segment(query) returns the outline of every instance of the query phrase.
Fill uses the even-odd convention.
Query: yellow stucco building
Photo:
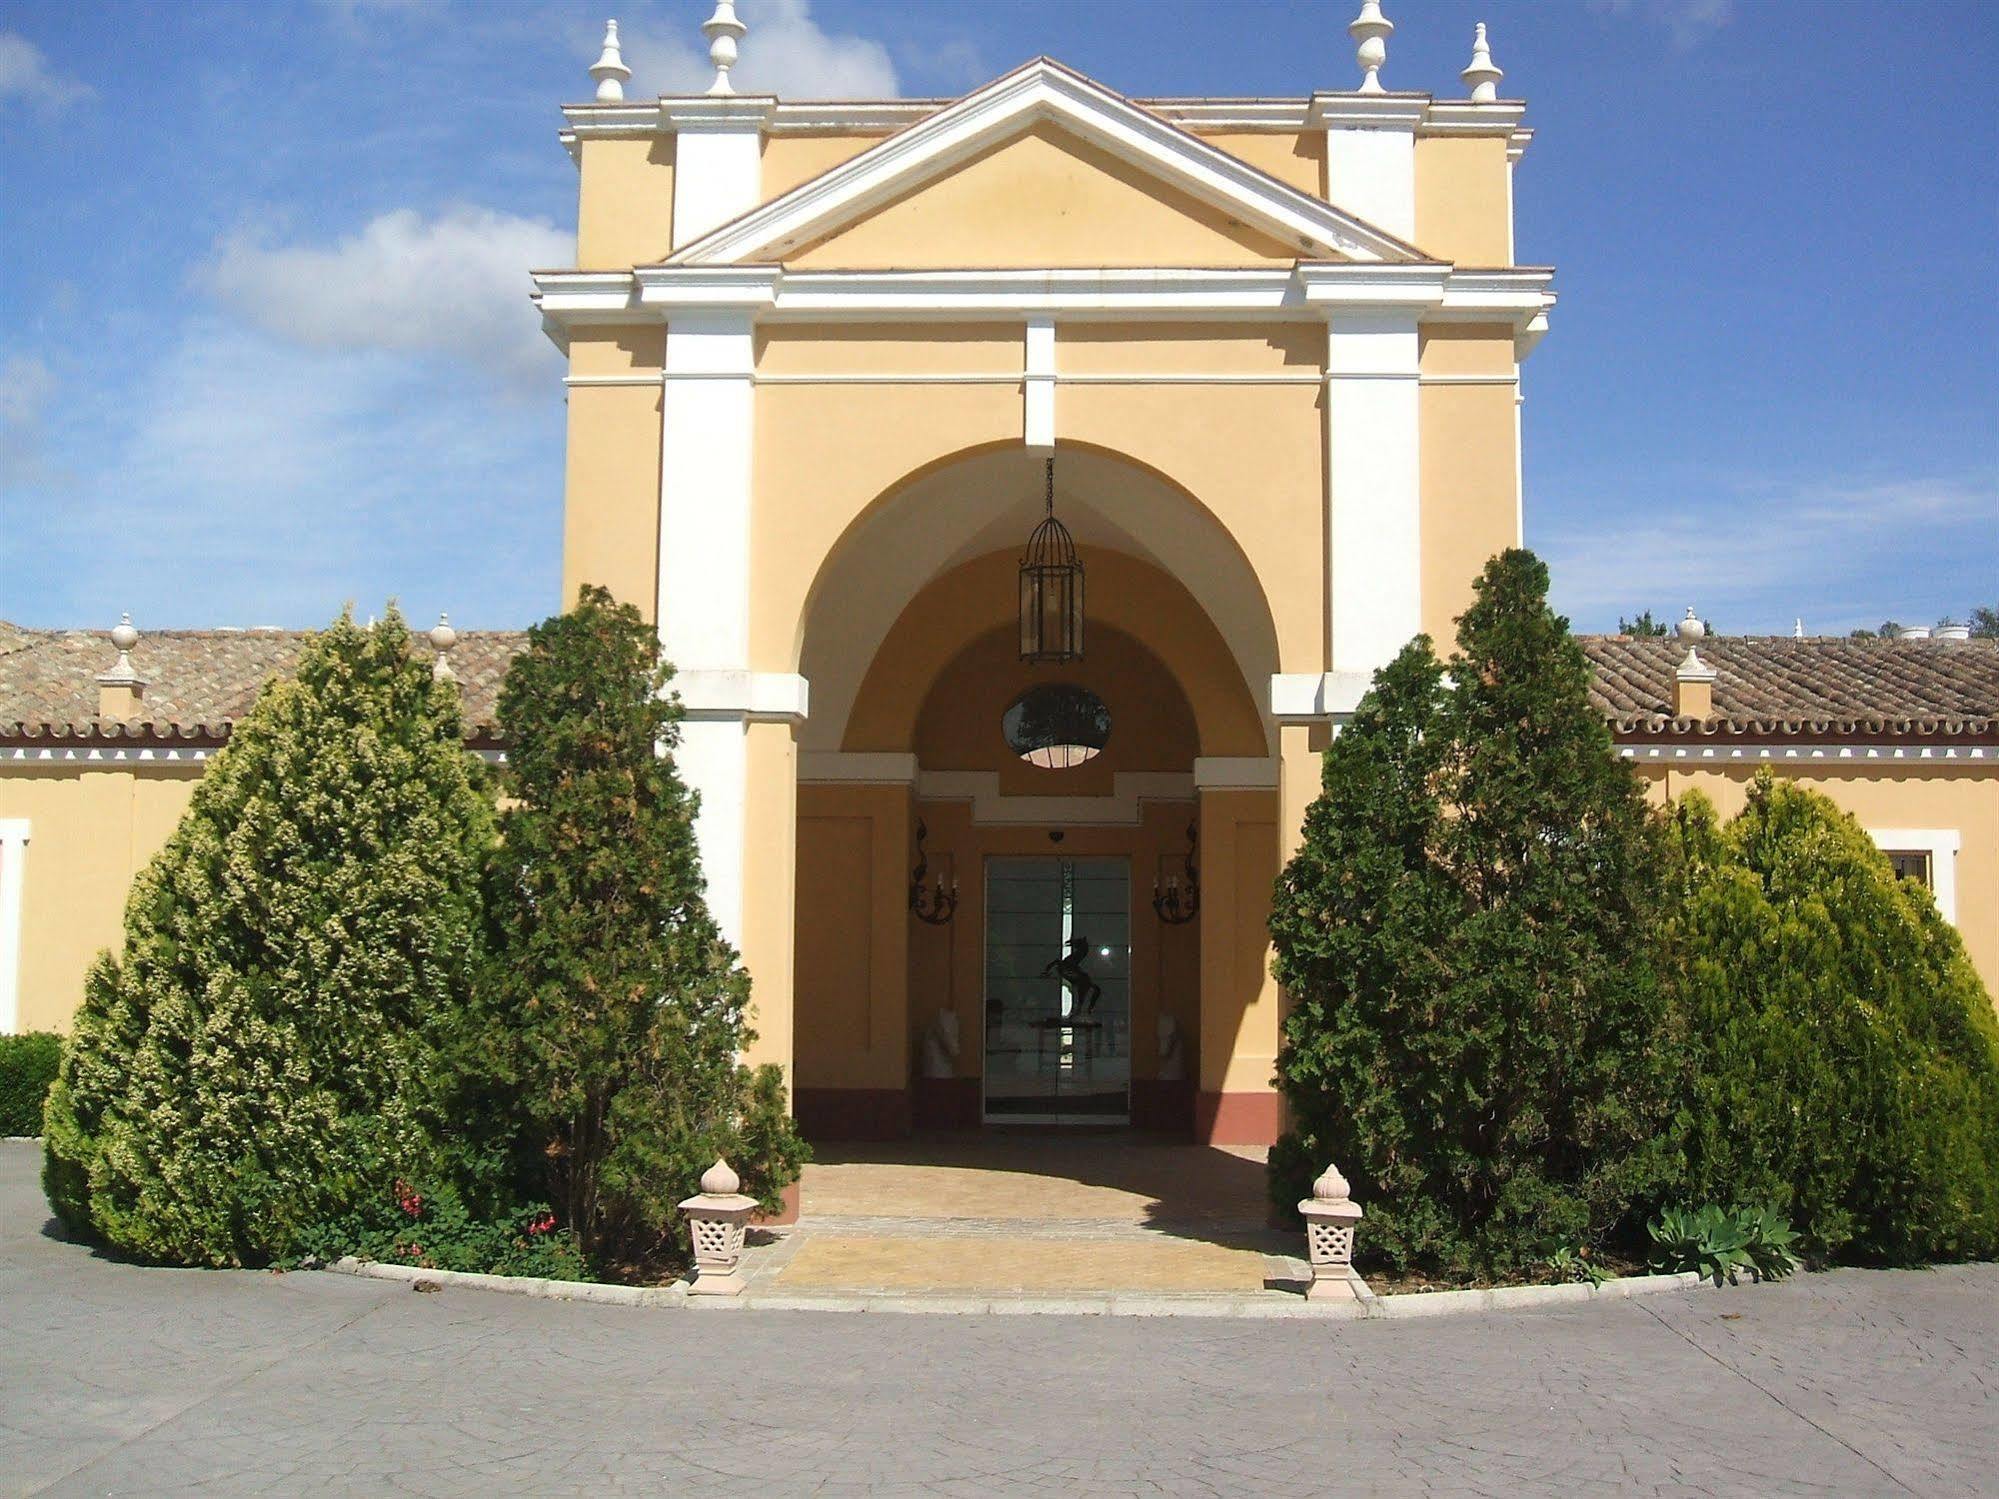
[[[1292,98],[1133,99],[1041,58],[957,99],[805,103],[728,91],[738,23],[717,17],[717,92],[628,102],[615,44],[597,66],[598,100],[566,108],[563,141],[580,169],[576,267],[535,270],[534,301],[569,364],[563,594],[599,582],[655,620],[688,712],[678,766],[702,796],[699,831],[714,911],[752,970],[759,1058],[784,1063],[808,1134],[885,1136],[927,1124],[1118,1119],[1246,1145],[1275,1138],[1279,1000],[1267,963],[1270,888],[1319,783],[1319,754],[1379,667],[1418,630],[1448,642],[1483,562],[1522,539],[1519,373],[1555,306],[1550,269],[1515,263],[1512,178],[1531,136],[1481,45],[1457,100],[1382,89],[1367,36],[1361,89]],[[1693,666],[1681,641],[1592,637],[1599,703],[1636,768],[1662,797],[1699,784],[1732,812],[1757,766],[1812,779],[1935,888],[1990,985],[1999,978],[1999,649],[1985,641],[1703,640]],[[124,887],[176,818],[203,758],[298,641],[287,634],[153,633],[130,647],[131,685],[104,634],[15,631],[0,637],[0,1026],[64,1026],[91,951],[116,941]],[[1022,552],[1051,512],[1071,538],[1081,570],[1080,641],[1056,602],[1023,626]],[[472,635],[451,647],[478,747],[495,753],[490,703],[517,635]],[[1076,587],[1057,536],[1046,587]]]

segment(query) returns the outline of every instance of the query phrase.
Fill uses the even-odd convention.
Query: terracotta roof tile
[[[0,739],[111,738],[220,742],[270,679],[293,671],[310,632],[274,630],[163,630],[146,632],[131,652],[133,669],[147,682],[139,720],[105,725],[97,720],[98,675],[109,669],[118,656],[107,631],[28,631],[0,621]],[[462,711],[468,739],[483,741],[498,737],[493,723],[501,683],[512,657],[525,646],[524,631],[462,631],[449,656],[462,693]],[[427,660],[434,654],[424,633],[412,632],[416,655]]]
[[[1714,718],[1706,722],[1671,717],[1674,674],[1687,646],[1672,637],[1583,636],[1580,641],[1596,672],[1591,698],[1620,733],[1659,735],[1707,734],[1848,736],[1862,734],[1974,737],[1999,735],[1999,640],[1969,641],[1761,637],[1715,637],[1699,642],[1699,657],[1718,673],[1713,692]]]
[[[1999,642],[1717,637],[1700,642],[1700,655],[1719,673],[1714,689],[1715,718],[1705,723],[1671,717],[1672,675],[1686,648],[1673,638],[1579,637],[1596,673],[1591,698],[1619,734],[1643,737],[1729,734],[1751,736],[1849,736],[1861,734],[1999,739]],[[166,630],[147,632],[132,652],[134,669],[147,681],[143,718],[131,724],[98,723],[96,677],[117,658],[107,631],[31,631],[0,621],[0,740],[115,738],[220,742],[266,681],[293,669],[309,632],[266,630]],[[461,688],[468,739],[495,742],[494,711],[507,666],[525,644],[524,631],[463,631],[450,657]],[[418,656],[432,654],[425,636],[413,633]]]

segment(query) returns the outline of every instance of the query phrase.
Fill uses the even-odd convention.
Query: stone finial
[[[740,1193],[740,1176],[720,1158],[700,1178],[701,1193],[678,1204],[687,1221],[694,1260],[694,1274],[688,1290],[694,1295],[739,1295],[747,1283],[740,1267],[749,1219],[756,1209],[756,1199]]]
[[[736,0],[716,0],[715,12],[701,28],[710,41],[710,59],[716,70],[716,77],[706,92],[710,95],[733,95],[735,91],[729,75],[739,56],[739,42],[748,29],[738,18],[735,11]]]
[[[1366,1290],[1351,1268],[1356,1228],[1365,1215],[1361,1206],[1351,1200],[1349,1183],[1335,1165],[1330,1164],[1312,1185],[1312,1196],[1298,1202],[1298,1209],[1305,1222],[1308,1256],[1312,1278],[1306,1294],[1309,1300],[1357,1300]]]
[[[716,1162],[704,1172],[698,1182],[703,1193],[715,1196],[725,1196],[739,1193],[741,1185],[740,1177],[723,1159],[718,1158]]]
[[[1693,607],[1689,606],[1686,611],[1685,617],[1676,624],[1677,637],[1691,645],[1704,637],[1706,632],[1705,625],[1698,617]]]
[[[1494,103],[1497,98],[1497,85],[1504,76],[1503,71],[1494,64],[1488,42],[1486,23],[1480,22],[1475,25],[1475,36],[1471,62],[1459,75],[1469,88],[1471,101],[1475,103]]]
[[[433,667],[434,680],[455,680],[455,674],[449,663],[448,654],[457,642],[457,632],[449,625],[448,614],[441,613],[437,624],[428,633],[428,638],[436,654]]]
[[[1793,639],[1805,639],[1805,633],[1801,616],[1794,618],[1794,624]]]
[[[622,59],[617,20],[607,20],[602,50],[598,59],[588,71],[597,85],[595,97],[600,102],[618,102],[624,99],[624,84],[631,76],[631,71]]]
[[[147,683],[136,671],[130,659],[130,652],[142,639],[127,611],[110,633],[111,641],[119,653],[113,665],[95,679],[99,688],[98,717],[110,721],[124,721],[136,717]]]
[[[1386,59],[1386,40],[1394,31],[1394,25],[1382,14],[1380,0],[1364,0],[1360,12],[1347,29],[1356,42],[1356,62],[1365,71],[1359,92],[1366,94],[1377,94],[1385,92],[1377,76]]]

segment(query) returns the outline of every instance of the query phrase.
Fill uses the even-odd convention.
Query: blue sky
[[[522,625],[558,607],[562,453],[560,363],[525,302],[525,268],[569,259],[575,172],[555,141],[558,101],[584,97],[604,15],[618,13],[639,93],[701,85],[703,1],[477,4],[459,0],[312,0],[291,6],[0,1],[0,616],[33,625],[104,625],[319,624],[349,599],[476,626]],[[1554,330],[1525,367],[1528,540],[1553,564],[1557,602],[1586,630],[1694,603],[1725,632],[1825,632],[1999,605],[1999,252],[1999,4],[1899,6],[1759,0],[1390,0],[1389,86],[1455,95],[1478,18],[1539,134],[1517,175],[1520,257],[1560,271]],[[797,96],[957,93],[1043,51],[1132,94],[1291,94],[1355,84],[1346,0],[740,0],[749,31],[739,81]]]

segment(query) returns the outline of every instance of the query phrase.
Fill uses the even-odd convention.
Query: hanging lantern
[[[1031,535],[1020,565],[1020,656],[1023,661],[1038,663],[1068,663],[1083,657],[1084,571],[1069,531],[1054,515],[1053,456],[1049,457],[1046,470],[1045,517]]]

